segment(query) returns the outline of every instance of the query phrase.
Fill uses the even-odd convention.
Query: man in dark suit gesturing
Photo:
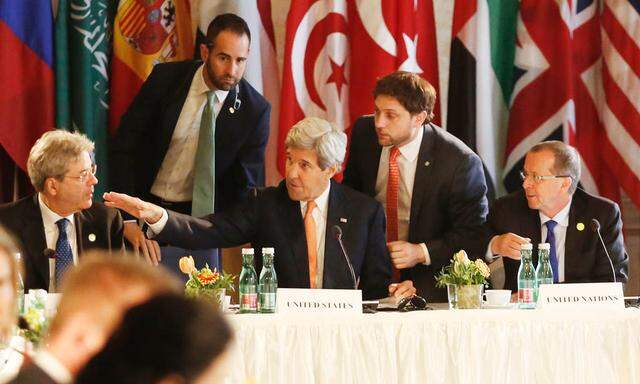
[[[101,203],[92,203],[93,187],[99,182],[95,176],[96,166],[92,160],[94,144],[83,135],[59,130],[55,130],[46,133],[35,143],[30,152],[27,164],[28,172],[31,182],[37,193],[10,204],[0,207],[0,223],[13,232],[23,245],[23,256],[26,276],[24,283],[26,289],[48,289],[50,285],[49,261],[43,251],[48,248],[56,251],[55,277],[58,281],[70,266],[74,266],[85,251],[96,248],[109,250],[119,253],[123,252],[123,223],[120,213],[115,209],[106,207]]]
[[[447,301],[445,289],[436,289],[434,276],[447,264],[457,250],[464,249],[473,257],[482,255],[481,246],[472,239],[480,237],[487,212],[486,185],[481,161],[478,156],[457,138],[431,123],[436,96],[434,88],[425,80],[410,72],[395,72],[378,80],[374,91],[375,115],[358,118],[353,128],[349,156],[345,172],[344,183],[375,198],[384,204],[387,216],[387,239],[393,265],[401,273],[396,279],[413,281],[419,293],[432,301]]]
[[[391,268],[384,235],[385,218],[381,205],[373,199],[331,180],[340,169],[346,150],[346,135],[326,121],[316,118],[306,118],[291,128],[286,139],[286,179],[277,187],[268,188],[249,203],[228,212],[206,216],[200,219],[165,210],[153,204],[115,192],[105,194],[106,204],[122,209],[146,221],[159,240],[188,245],[197,248],[235,245],[252,242],[254,247],[274,247],[276,251],[275,267],[280,287],[306,288],[353,288],[353,282],[332,228],[337,225],[342,229],[344,245],[351,260],[365,299],[387,297]],[[400,296],[416,292],[410,281],[393,287],[393,295]]]
[[[221,211],[246,200],[250,188],[264,186],[264,154],[269,132],[270,104],[243,78],[249,52],[250,32],[245,21],[234,14],[223,14],[215,18],[209,25],[205,43],[200,46],[202,61],[189,61],[156,65],[121,121],[117,135],[111,147],[111,180],[113,189],[150,201],[178,212],[200,216]],[[156,243],[145,239],[136,222],[126,221],[124,237],[153,262],[159,261],[159,250]],[[204,255],[212,266],[217,264],[214,252]]]
[[[527,153],[521,176],[523,180],[523,189],[497,200],[490,211],[486,227],[487,260],[503,257],[505,276],[505,288],[517,291],[517,273],[520,263],[520,244],[532,242],[534,249],[534,261],[537,261],[537,246],[543,240],[551,245],[550,256],[555,282],[586,282],[613,281],[611,266],[596,232],[591,227],[592,218],[599,221],[605,246],[610,254],[618,282],[627,283],[628,257],[625,250],[622,233],[622,223],[618,206],[614,202],[591,195],[578,188],[581,167],[578,153],[574,148],[559,141],[548,141],[536,145]]]

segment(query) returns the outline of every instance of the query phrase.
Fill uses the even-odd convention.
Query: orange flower
[[[218,280],[219,276],[219,274],[216,270],[216,272],[211,272],[210,270],[206,270],[202,272],[200,272],[197,276],[198,280],[204,285],[212,283]]]

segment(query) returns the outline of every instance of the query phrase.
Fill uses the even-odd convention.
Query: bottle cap
[[[241,250],[242,255],[248,255],[246,254],[254,255],[254,249],[252,248],[242,248],[242,252]]]
[[[548,243],[541,243],[538,245],[538,249],[543,250],[550,250],[550,244]]]
[[[532,244],[530,243],[524,243],[523,245],[522,243],[520,249],[523,250],[532,250]]]

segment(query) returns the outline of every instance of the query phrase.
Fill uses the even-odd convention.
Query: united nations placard
[[[323,289],[305,289],[277,288],[277,313],[362,313],[362,290]]]
[[[551,309],[570,308],[618,309],[624,309],[624,297],[621,283],[575,283],[573,284],[566,284],[540,285],[539,290],[537,308]]]

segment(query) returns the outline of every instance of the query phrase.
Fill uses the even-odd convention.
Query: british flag
[[[640,72],[640,52],[637,45],[640,40],[639,3],[633,0],[587,1],[523,0],[520,7],[517,31],[517,45],[515,59],[515,81],[510,106],[508,138],[506,148],[505,183],[508,189],[515,189],[520,184],[516,174],[521,168],[524,155],[536,143],[549,139],[562,140],[576,146],[583,159],[582,185],[585,189],[619,201],[621,186],[636,204],[640,206],[640,161],[638,145],[640,138],[639,118],[640,104],[640,84],[637,77]]]

